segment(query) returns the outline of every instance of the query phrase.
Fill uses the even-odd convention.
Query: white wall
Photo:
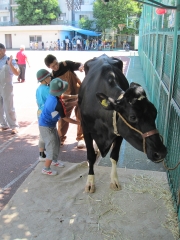
[[[18,48],[19,50],[20,45],[24,44],[26,48],[29,48],[30,36],[42,36],[42,41],[46,42],[46,41],[50,42],[51,41],[57,41],[58,38],[60,38],[60,33],[62,30],[62,26],[56,25],[47,25],[39,26],[41,25],[37,26],[10,26],[0,27],[0,42],[5,45],[6,45],[5,40],[5,34],[11,34],[12,42],[12,48]]]
[[[50,42],[51,41],[57,41],[57,40],[59,37],[59,31],[24,31],[9,31],[4,32],[0,31],[0,38],[2,43],[5,44],[5,34],[11,34],[12,38],[12,48],[19,48],[21,44],[25,45],[26,48],[29,48],[29,41],[30,43],[29,37],[33,35],[43,36],[42,37],[42,41],[46,42],[46,41]]]

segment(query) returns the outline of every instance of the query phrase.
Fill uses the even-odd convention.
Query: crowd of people
[[[92,50],[102,50],[107,48],[112,49],[110,48],[114,48],[114,42],[112,41],[108,41],[100,39],[102,38],[95,39],[97,38],[86,38],[86,39],[79,36],[80,37],[75,37],[71,39],[70,40],[67,36],[64,40],[61,41],[59,38],[57,41],[35,42],[30,41],[30,49],[33,50],[76,50],[80,51],[85,50],[85,51]]]
[[[60,150],[60,146],[64,144],[66,140],[69,123],[77,124],[77,148],[84,148],[85,145],[82,128],[80,122],[80,111],[78,105],[78,94],[81,83],[80,79],[77,76],[74,71],[84,71],[84,67],[82,63],[78,62],[69,61],[58,62],[55,56],[48,54],[44,60],[45,65],[53,71],[50,72],[45,69],[39,69],[36,75],[38,83],[40,83],[36,91],[36,100],[38,109],[37,114],[39,129],[39,161],[45,161],[44,166],[41,173],[51,176],[58,174],[57,171],[53,171],[51,168],[52,165],[58,167],[65,167],[62,162],[57,160]],[[26,54],[24,53],[25,47],[22,45],[16,56],[17,60],[13,60],[12,56],[8,57],[6,54],[6,49],[4,45],[0,43],[0,125],[2,132],[11,129],[11,134],[17,134],[19,127],[16,116],[14,104],[13,83],[13,75],[18,76],[18,79],[24,81],[25,79],[25,69],[26,61],[29,65]],[[74,109],[76,120],[70,118],[71,114]]]

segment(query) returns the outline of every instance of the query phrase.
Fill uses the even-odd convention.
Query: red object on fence
[[[157,15],[163,15],[168,11],[165,9],[159,8],[155,8],[157,9],[155,10]]]

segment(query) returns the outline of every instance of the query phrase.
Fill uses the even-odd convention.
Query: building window
[[[7,16],[3,16],[3,22],[7,22],[8,21],[8,17]]]
[[[90,1],[88,0],[82,0],[81,6],[82,5],[89,5],[90,3]]]
[[[0,0],[0,3],[3,4],[9,4],[9,0]]]
[[[59,20],[65,20],[66,18],[66,13],[61,13],[59,17]]]
[[[42,40],[42,36],[38,36],[34,35],[35,36],[29,36],[29,40],[32,42],[41,42]]]
[[[88,15],[79,15],[79,21],[81,18],[88,19]]]

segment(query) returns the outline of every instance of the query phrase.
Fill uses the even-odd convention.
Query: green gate
[[[180,160],[180,0],[165,0],[161,1],[155,1],[170,6],[178,7],[175,9],[167,9],[167,12],[163,15],[156,15],[156,8],[148,4],[144,4],[142,15],[140,20],[139,37],[139,46],[138,50],[141,61],[145,79],[148,90],[150,94],[150,99],[154,104],[158,110],[157,127],[161,135],[163,136],[166,147],[167,145],[168,153],[165,162],[168,168],[172,168],[177,165]],[[174,201],[174,205],[178,215],[178,220],[180,224],[180,164],[176,169],[167,171],[168,180]]]

